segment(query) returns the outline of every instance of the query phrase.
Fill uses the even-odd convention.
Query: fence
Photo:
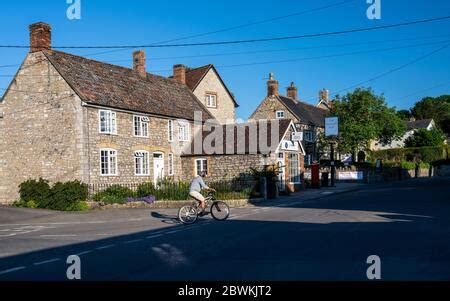
[[[185,182],[162,181],[162,182],[155,184],[151,182],[139,183],[121,183],[117,184],[101,183],[97,183],[88,185],[89,193],[89,199],[98,201],[104,198],[120,198],[125,199],[129,197],[144,197],[153,196],[158,200],[185,200],[189,199],[189,192],[190,184]],[[259,186],[256,180],[242,180],[222,181],[208,182],[207,185],[217,191],[216,195],[217,199],[227,200],[236,199],[246,199],[259,196]]]

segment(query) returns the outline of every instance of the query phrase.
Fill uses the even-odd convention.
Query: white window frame
[[[313,131],[308,130],[304,130],[303,135],[303,137],[304,141],[309,142],[314,142],[314,135]]]
[[[179,121],[179,128],[178,135],[179,141],[188,142],[190,141],[190,123],[185,121]]]
[[[117,135],[117,116],[116,112],[109,110],[99,110],[99,133],[104,134]],[[105,127],[104,125],[105,130],[103,132],[102,122],[105,122]],[[102,121],[102,114],[104,114],[105,120],[106,121]]]
[[[174,121],[172,120],[168,120],[168,140],[169,142],[173,142],[174,138]]]
[[[118,154],[117,150],[110,148],[103,148],[99,150],[100,164],[100,175],[103,176],[117,176],[118,174]],[[103,152],[107,152],[107,157],[106,155],[107,161],[107,169],[108,173],[103,173],[103,168],[102,164]],[[114,157],[114,173],[111,172],[111,166],[112,160]],[[112,155],[111,152],[115,152]]]
[[[205,158],[200,158],[195,160],[195,175],[199,175],[201,173],[199,172],[205,171],[205,161],[206,163],[206,174],[209,174],[209,167],[208,160]],[[201,162],[200,165],[200,171],[198,168],[198,163]]]
[[[149,125],[150,121],[149,117],[141,115],[133,115],[133,134],[135,137],[148,138],[149,136]]]
[[[210,93],[206,93],[205,99],[206,105],[209,108],[217,108],[217,94]],[[213,98],[214,102],[214,105],[210,105],[212,104],[210,103]]]
[[[139,150],[134,152],[134,163],[135,175],[138,176],[150,176],[150,153],[147,151],[141,150]],[[140,170],[138,170],[138,164],[140,164]],[[146,157],[146,161],[145,163],[145,159]]]
[[[276,117],[277,119],[281,119],[285,118],[285,111],[281,110],[277,110],[279,111],[276,111]]]
[[[174,171],[174,157],[173,153],[169,153],[168,156],[168,174],[169,176],[173,176],[175,174]]]

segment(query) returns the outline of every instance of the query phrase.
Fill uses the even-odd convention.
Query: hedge
[[[19,187],[20,200],[16,201],[13,205],[17,207],[36,208],[64,211],[81,211],[89,209],[86,202],[88,195],[88,188],[86,184],[76,181],[61,183],[55,183],[52,188],[47,181],[48,180],[41,179],[37,180],[28,180],[20,184]]]
[[[399,162],[406,161],[413,162],[415,161],[427,163],[431,163],[440,160],[449,158],[450,148],[447,144],[446,146],[432,147],[404,148],[390,149],[369,152],[369,156],[370,160],[375,161],[378,159],[382,159],[384,161],[392,161]]]

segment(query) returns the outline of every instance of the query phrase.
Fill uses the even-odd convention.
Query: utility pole
[[[336,169],[335,162],[335,158],[334,151],[335,153],[334,146],[334,142],[333,140],[330,144],[331,149],[330,150],[330,155],[331,173],[331,187],[335,187],[335,179]]]

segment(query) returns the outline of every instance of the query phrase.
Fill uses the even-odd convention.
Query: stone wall
[[[42,177],[52,182],[73,180],[77,179],[84,180],[82,168],[83,157],[82,122],[83,117],[82,112],[81,101],[40,51],[28,55],[0,104],[0,110],[4,112],[0,122],[0,203],[10,203],[18,198],[18,185],[30,178],[34,179]]]
[[[211,113],[219,122],[223,124],[228,123],[234,123],[236,117],[235,110],[235,106],[234,102],[221,82],[218,76],[213,69],[210,69],[204,78],[197,87],[194,92],[195,96],[206,106],[206,101],[205,97],[207,93],[213,93],[217,95],[217,108],[206,107]]]
[[[259,154],[253,154],[251,155],[217,155],[205,157],[182,157],[182,173],[184,177],[183,180],[188,181],[192,179],[195,175],[195,162],[199,159],[208,159],[208,164],[209,180],[213,181],[230,180],[239,177],[246,177],[251,175],[251,168],[255,168],[260,169],[265,164],[275,163],[274,158],[264,160],[263,156]]]

